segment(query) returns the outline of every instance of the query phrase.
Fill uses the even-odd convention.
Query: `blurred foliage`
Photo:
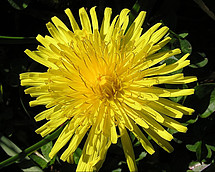
[[[31,98],[27,95],[24,95],[23,88],[19,86],[19,74],[26,71],[43,71],[46,69],[29,58],[23,53],[26,48],[31,49],[35,49],[38,44],[35,39],[36,35],[40,33],[44,35],[48,34],[45,25],[55,14],[69,26],[69,22],[62,10],[69,8],[73,11],[75,16],[78,17],[78,9],[84,6],[88,11],[92,6],[97,6],[98,19],[101,23],[104,9],[106,6],[113,8],[113,16],[119,13],[124,8],[132,9],[130,17],[131,21],[135,18],[140,10],[147,10],[147,16],[143,28],[146,30],[155,23],[160,22],[170,27],[169,35],[173,40],[163,49],[181,48],[183,54],[187,53],[191,53],[190,58],[191,64],[182,71],[187,75],[194,75],[198,77],[198,82],[186,85],[180,85],[176,88],[182,88],[195,87],[195,95],[184,97],[170,98],[174,101],[178,102],[195,109],[195,113],[191,116],[185,116],[181,121],[184,125],[188,126],[188,131],[185,135],[169,129],[168,131],[174,135],[174,139],[171,143],[175,149],[174,153],[168,154],[151,141],[157,152],[149,157],[132,134],[130,135],[134,148],[137,163],[139,171],[154,172],[206,171],[205,172],[215,171],[214,159],[215,159],[215,93],[215,68],[214,64],[215,30],[214,24],[215,0],[142,0],[136,1],[130,0],[126,1],[120,0],[99,1],[75,0],[6,0],[0,2],[1,23],[0,32],[0,131],[0,154],[1,152],[0,162],[20,152],[30,146],[40,141],[41,137],[34,132],[43,122],[35,123],[33,117],[45,107],[40,107],[30,108],[28,103]],[[2,169],[4,171],[43,171],[48,172],[59,171],[65,172],[75,170],[77,164],[81,154],[83,142],[74,154],[74,164],[65,163],[60,160],[58,155],[51,160],[48,155],[53,145],[52,141],[44,143],[41,148],[17,162]],[[108,151],[107,156],[101,171],[111,171],[115,172],[128,171],[120,141],[116,145],[112,145]],[[182,57],[179,55],[167,59],[165,63],[170,64]],[[169,84],[164,86],[172,88]]]

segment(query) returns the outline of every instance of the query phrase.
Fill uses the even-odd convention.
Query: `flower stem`
[[[14,156],[11,157],[1,162],[0,163],[0,169],[7,166],[12,164],[16,162],[18,162],[22,160],[27,156],[34,152],[44,145],[53,140],[57,138],[60,134],[64,127],[67,123],[66,123],[54,132],[35,144],[29,147],[23,151]]]

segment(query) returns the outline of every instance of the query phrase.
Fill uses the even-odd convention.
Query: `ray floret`
[[[174,137],[166,131],[166,127],[174,129],[180,132],[186,132],[188,129],[173,118],[180,118],[184,115],[191,115],[194,110],[169,100],[169,97],[187,96],[194,93],[194,89],[169,89],[161,87],[164,84],[185,84],[196,81],[196,77],[190,76],[184,76],[183,73],[174,74],[172,73],[187,66],[191,63],[187,58],[190,54],[186,54],[176,62],[168,65],[161,63],[168,58],[181,53],[180,49],[175,49],[167,51],[162,51],[162,48],[170,41],[170,37],[166,36],[169,27],[163,26],[161,28],[161,23],[156,24],[143,34],[142,27],[146,13],[142,10],[129,28],[129,9],[123,9],[120,14],[115,17],[111,20],[112,8],[105,8],[102,24],[100,28],[98,23],[95,7],[90,9],[89,14],[83,7],[79,11],[80,21],[81,25],[79,26],[70,9],[66,9],[65,12],[69,19],[71,26],[71,31],[58,17],[52,17],[50,22],[46,25],[51,36],[44,36],[38,35],[36,39],[41,43],[35,51],[26,50],[25,53],[35,61],[47,67],[47,71],[43,72],[28,72],[20,74],[21,85],[29,87],[24,91],[37,99],[30,101],[30,106],[45,105],[47,109],[35,116],[35,121],[45,120],[49,121],[35,131],[44,137],[66,122],[67,124],[59,136],[49,155],[51,159],[67,144],[69,144],[61,156],[61,160],[73,163],[73,155],[82,140],[85,141],[82,154],[77,167],[77,171],[96,171],[100,169],[105,159],[106,154],[109,147],[120,139],[122,144],[129,170],[132,171],[137,171],[137,166],[135,162],[135,156],[130,138],[128,133],[132,132],[142,146],[149,154],[153,154],[155,151],[147,136],[148,135],[160,146],[168,152],[172,152],[173,148],[169,143]]]

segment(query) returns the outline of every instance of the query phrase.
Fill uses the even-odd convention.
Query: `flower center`
[[[110,99],[114,98],[114,99],[116,98],[118,93],[121,89],[121,82],[115,77],[103,75],[102,75],[97,78],[97,90],[101,98],[105,98]]]

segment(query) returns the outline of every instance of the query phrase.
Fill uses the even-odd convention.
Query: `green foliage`
[[[209,117],[215,110],[215,90],[214,88],[210,95],[210,101],[208,107],[205,112],[200,115],[200,117],[205,118]]]
[[[215,151],[215,146],[210,145],[206,144],[205,145],[206,147],[208,152],[206,158],[211,158],[212,156],[212,151]]]
[[[201,152],[202,148],[201,150],[202,145],[202,141],[199,141],[197,142],[193,145],[188,144],[187,146],[186,144],[187,149],[191,151],[196,153],[197,160],[200,161],[201,159]]]
[[[30,158],[35,162],[43,169],[46,167],[47,167],[47,162],[45,158],[38,152],[34,152],[34,153],[30,155]]]
[[[191,54],[192,50],[192,47],[189,41],[188,40],[179,38],[180,45],[182,52],[186,54],[187,53]]]
[[[0,141],[0,145],[1,147],[7,154],[8,155],[12,157],[22,152],[22,150],[10,140],[4,136],[1,136]],[[36,171],[38,172],[42,172],[42,169],[33,163],[33,161],[27,156],[21,161],[16,161],[17,164],[18,162],[19,167],[23,170],[21,171],[28,172],[32,172]],[[1,164],[0,166],[0,170],[2,168]]]
[[[143,151],[145,152],[141,152],[139,156],[136,160],[136,162],[138,162],[144,158],[146,157],[147,153],[148,152]]]
[[[46,161],[50,161],[51,160],[49,156],[49,152],[50,153],[53,146],[52,141],[46,144],[41,147],[41,151],[43,155],[46,160]]]
[[[194,94],[195,99],[195,103],[197,103],[197,102],[202,105],[196,108],[196,109],[200,116],[200,117],[205,118],[209,117],[215,110],[215,84],[211,83],[204,83],[206,84],[202,84],[195,87],[195,96]]]
[[[41,147],[41,150],[42,154],[41,154],[37,151],[36,151],[32,154],[30,156],[31,159],[36,163],[43,169],[47,167],[48,167],[49,164],[52,163],[50,158],[49,155],[50,152],[53,146],[52,141],[49,142]],[[55,160],[55,158],[52,159]]]
[[[18,37],[4,36],[0,36],[0,44],[17,44],[15,45],[19,44],[23,44],[36,43],[35,37]]]
[[[190,67],[195,68],[201,68],[207,65],[208,63],[208,59],[207,59],[205,54],[203,53],[199,53],[198,52],[199,56],[196,56],[196,61],[198,62],[189,65]]]
[[[80,157],[82,153],[82,149],[79,148],[78,147],[74,153],[74,156],[73,154],[75,164],[78,164]]]
[[[12,7],[18,10],[22,10],[28,7],[28,5],[30,2],[30,0],[8,0],[8,1]]]

